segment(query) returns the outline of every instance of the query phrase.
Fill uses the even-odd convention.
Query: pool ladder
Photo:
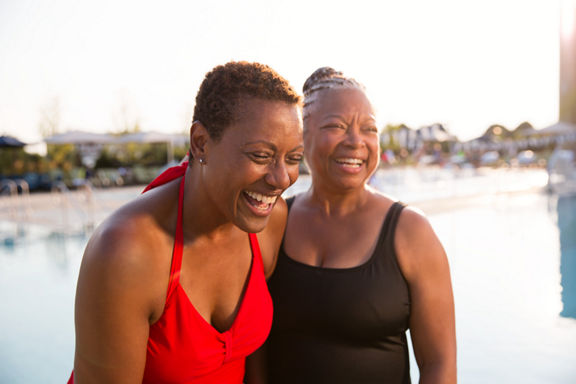
[[[79,199],[79,195],[71,191],[64,182],[61,181],[54,184],[52,188],[52,194],[55,195],[57,194],[59,198],[59,205],[61,209],[62,227],[61,231],[67,233],[72,232],[76,232],[79,230],[83,232],[90,231],[95,227],[94,206],[92,187],[88,181],[80,186],[84,191],[84,192]],[[74,226],[70,219],[71,213],[72,212],[79,214],[80,218],[81,228]]]
[[[0,181],[0,195],[8,194],[7,200],[1,199],[7,203],[9,215],[12,220],[25,219],[29,218],[31,213],[30,196],[29,184],[24,179],[15,179],[17,180],[7,179]]]
[[[4,210],[4,206],[6,206],[9,219],[17,223],[13,230],[5,231],[0,231],[0,244],[9,245],[13,245],[25,232],[22,222],[30,218],[31,213],[30,194],[29,185],[25,180],[21,179],[11,180],[13,179],[6,179],[0,181],[0,207],[0,211]],[[1,196],[7,195],[5,198]]]

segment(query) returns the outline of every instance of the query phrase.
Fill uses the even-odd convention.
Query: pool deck
[[[80,230],[89,230],[106,218],[112,212],[140,193],[144,186],[133,186],[120,188],[80,190],[63,192],[36,193],[26,196],[0,196],[0,222],[14,223],[24,225],[36,225],[50,228],[55,232],[72,232]]]
[[[534,193],[545,193],[545,177],[542,172],[534,171],[528,172],[524,171],[492,170],[463,176],[456,173],[429,170],[406,169],[402,170],[388,170],[377,173],[372,185],[383,193],[398,197],[404,202],[418,208],[428,215],[444,212],[461,208],[489,203],[495,196]],[[115,210],[138,195],[144,189],[143,185],[102,189],[91,188],[62,192],[34,193],[26,196],[0,196],[0,224],[34,225],[49,228],[52,232],[61,233],[89,232]],[[307,189],[310,184],[310,177],[304,174],[285,195],[291,195]]]
[[[10,223],[20,225],[35,225],[49,228],[55,233],[66,233],[82,231],[89,232],[115,210],[138,195],[145,186],[131,186],[127,187],[100,189],[89,189],[65,192],[37,193],[26,196],[0,196],[0,223]],[[532,184],[518,184],[513,187],[506,185],[495,188],[472,189],[457,193],[452,186],[441,185],[431,186],[442,193],[433,194],[433,198],[414,195],[401,198],[403,202],[418,208],[428,215],[469,207],[473,205],[490,204],[493,198],[505,194],[510,196],[531,193],[544,193],[545,189],[542,185]],[[303,180],[299,190],[306,188],[306,180]],[[403,196],[402,192],[397,195]]]

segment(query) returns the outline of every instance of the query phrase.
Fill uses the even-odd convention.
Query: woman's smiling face
[[[219,208],[225,220],[231,221],[242,230],[255,233],[261,231],[265,226],[277,199],[297,179],[299,164],[303,156],[302,127],[301,111],[298,105],[279,101],[272,101],[254,98],[246,98],[239,104],[236,120],[225,129],[221,138],[216,141],[209,140],[204,176],[210,194],[209,198],[215,206]]]
[[[379,138],[375,115],[371,104],[363,91],[357,88],[349,87],[322,90],[311,107],[305,122],[305,156],[313,177],[314,183],[338,190],[343,190],[351,188],[363,188],[370,176],[375,170],[379,161]]]

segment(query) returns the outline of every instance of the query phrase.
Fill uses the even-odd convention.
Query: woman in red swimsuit
[[[265,341],[271,326],[272,306],[265,279],[272,271],[286,222],[287,207],[280,194],[296,180],[302,155],[302,126],[299,96],[287,82],[269,67],[255,63],[235,62],[214,68],[205,78],[198,92],[190,134],[190,161],[167,171],[152,183],[143,194],[117,211],[96,230],[86,248],[79,275],[75,307],[76,341],[74,371],[71,383],[242,383],[245,358]]]

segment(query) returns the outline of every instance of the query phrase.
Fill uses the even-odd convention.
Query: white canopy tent
[[[75,145],[80,155],[84,165],[89,168],[93,168],[102,151],[103,145],[115,143],[117,140],[114,136],[109,134],[95,133],[75,130],[53,135],[44,139],[45,143],[49,145],[60,145],[71,144]]]
[[[70,131],[53,135],[44,139],[47,144],[109,144],[117,142],[117,139],[113,136],[109,134],[96,133],[74,130],[76,131]]]

